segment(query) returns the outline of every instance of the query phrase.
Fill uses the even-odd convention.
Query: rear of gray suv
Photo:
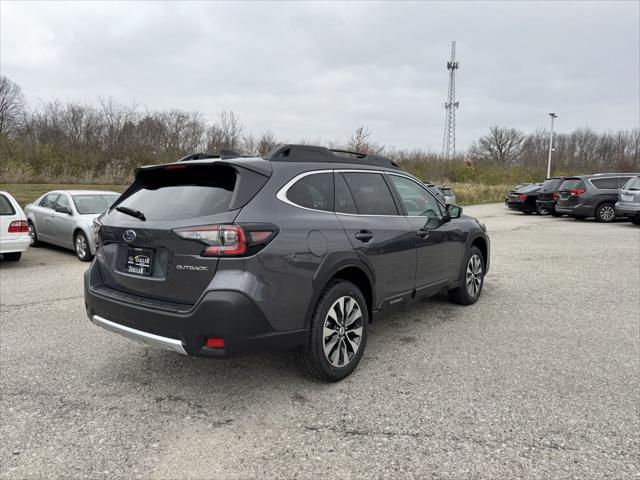
[[[620,188],[636,174],[611,173],[607,174],[584,175],[565,178],[559,188],[558,199],[555,210],[560,214],[565,214],[577,219],[582,219],[593,217],[600,222],[613,222],[616,218],[615,204],[617,201]]]
[[[446,205],[419,181],[384,158],[360,155],[350,159],[320,147],[287,145],[262,158],[243,158],[236,156],[190,160],[138,169],[133,183],[107,212],[94,222],[99,242],[95,259],[85,276],[85,300],[88,317],[94,324],[127,337],[184,354],[222,358],[242,353],[270,350],[298,350],[301,362],[311,374],[331,382],[345,377],[357,366],[365,347],[369,321],[445,289],[455,303],[467,305],[478,300],[489,265],[489,238],[479,221],[462,215],[460,207]]]
[[[633,177],[621,188],[618,201],[615,205],[615,210],[617,215],[627,217],[633,223],[640,226],[640,176]]]

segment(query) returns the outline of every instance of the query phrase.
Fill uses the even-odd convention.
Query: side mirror
[[[449,218],[454,219],[458,218],[462,215],[463,209],[463,208],[454,204],[448,204],[446,208],[447,213],[449,217]]]
[[[72,214],[71,210],[68,207],[62,206],[58,207],[56,207],[55,211],[59,213],[62,213],[70,215]]]

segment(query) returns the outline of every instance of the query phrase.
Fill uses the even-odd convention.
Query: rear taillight
[[[521,200],[525,201],[526,200],[528,196],[525,194],[518,194],[517,197]]]
[[[18,221],[12,221],[9,226],[8,228],[8,232],[11,233],[27,233],[29,232],[28,225],[27,221],[20,220]]]
[[[582,187],[581,188],[573,189],[569,189],[569,194],[572,196],[578,196],[586,192],[586,188]]]
[[[209,225],[179,228],[173,230],[175,234],[184,239],[198,241],[206,245],[201,255],[206,256],[243,256],[255,254],[270,242],[278,232],[277,226],[256,224],[254,225]]]
[[[559,196],[558,192],[552,192],[552,200],[557,200]]]

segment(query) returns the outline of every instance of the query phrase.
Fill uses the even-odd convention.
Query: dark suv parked
[[[559,197],[556,206],[556,212],[578,219],[583,219],[594,216],[598,222],[610,222],[616,219],[615,205],[617,201],[620,188],[631,178],[637,174],[608,173],[604,174],[585,175],[566,178],[561,185],[558,193]]]
[[[536,202],[538,212],[542,214],[550,214],[554,216],[560,216],[563,214],[556,212],[555,208],[558,198],[558,194],[559,188],[565,178],[566,177],[552,177],[545,180],[540,188]]]
[[[219,358],[250,351],[298,349],[303,365],[314,375],[335,382],[354,370],[364,352],[370,320],[445,289],[453,302],[468,305],[478,300],[489,265],[490,244],[484,226],[471,217],[461,215],[462,208],[444,204],[418,180],[385,158],[333,151],[320,147],[283,145],[262,158],[243,158],[226,151],[220,157],[198,154],[174,163],[137,169],[134,182],[112,207],[93,224],[98,236],[97,254],[85,277],[86,313],[95,324],[128,337],[185,354]]]

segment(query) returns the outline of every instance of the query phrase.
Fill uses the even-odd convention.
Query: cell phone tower
[[[456,144],[455,135],[456,131],[455,112],[459,106],[459,102],[455,98],[455,84],[456,72],[459,68],[459,64],[456,60],[456,41],[451,41],[451,58],[447,63],[447,67],[449,74],[448,98],[444,105],[446,111],[442,153],[445,158],[450,159],[455,158]]]

